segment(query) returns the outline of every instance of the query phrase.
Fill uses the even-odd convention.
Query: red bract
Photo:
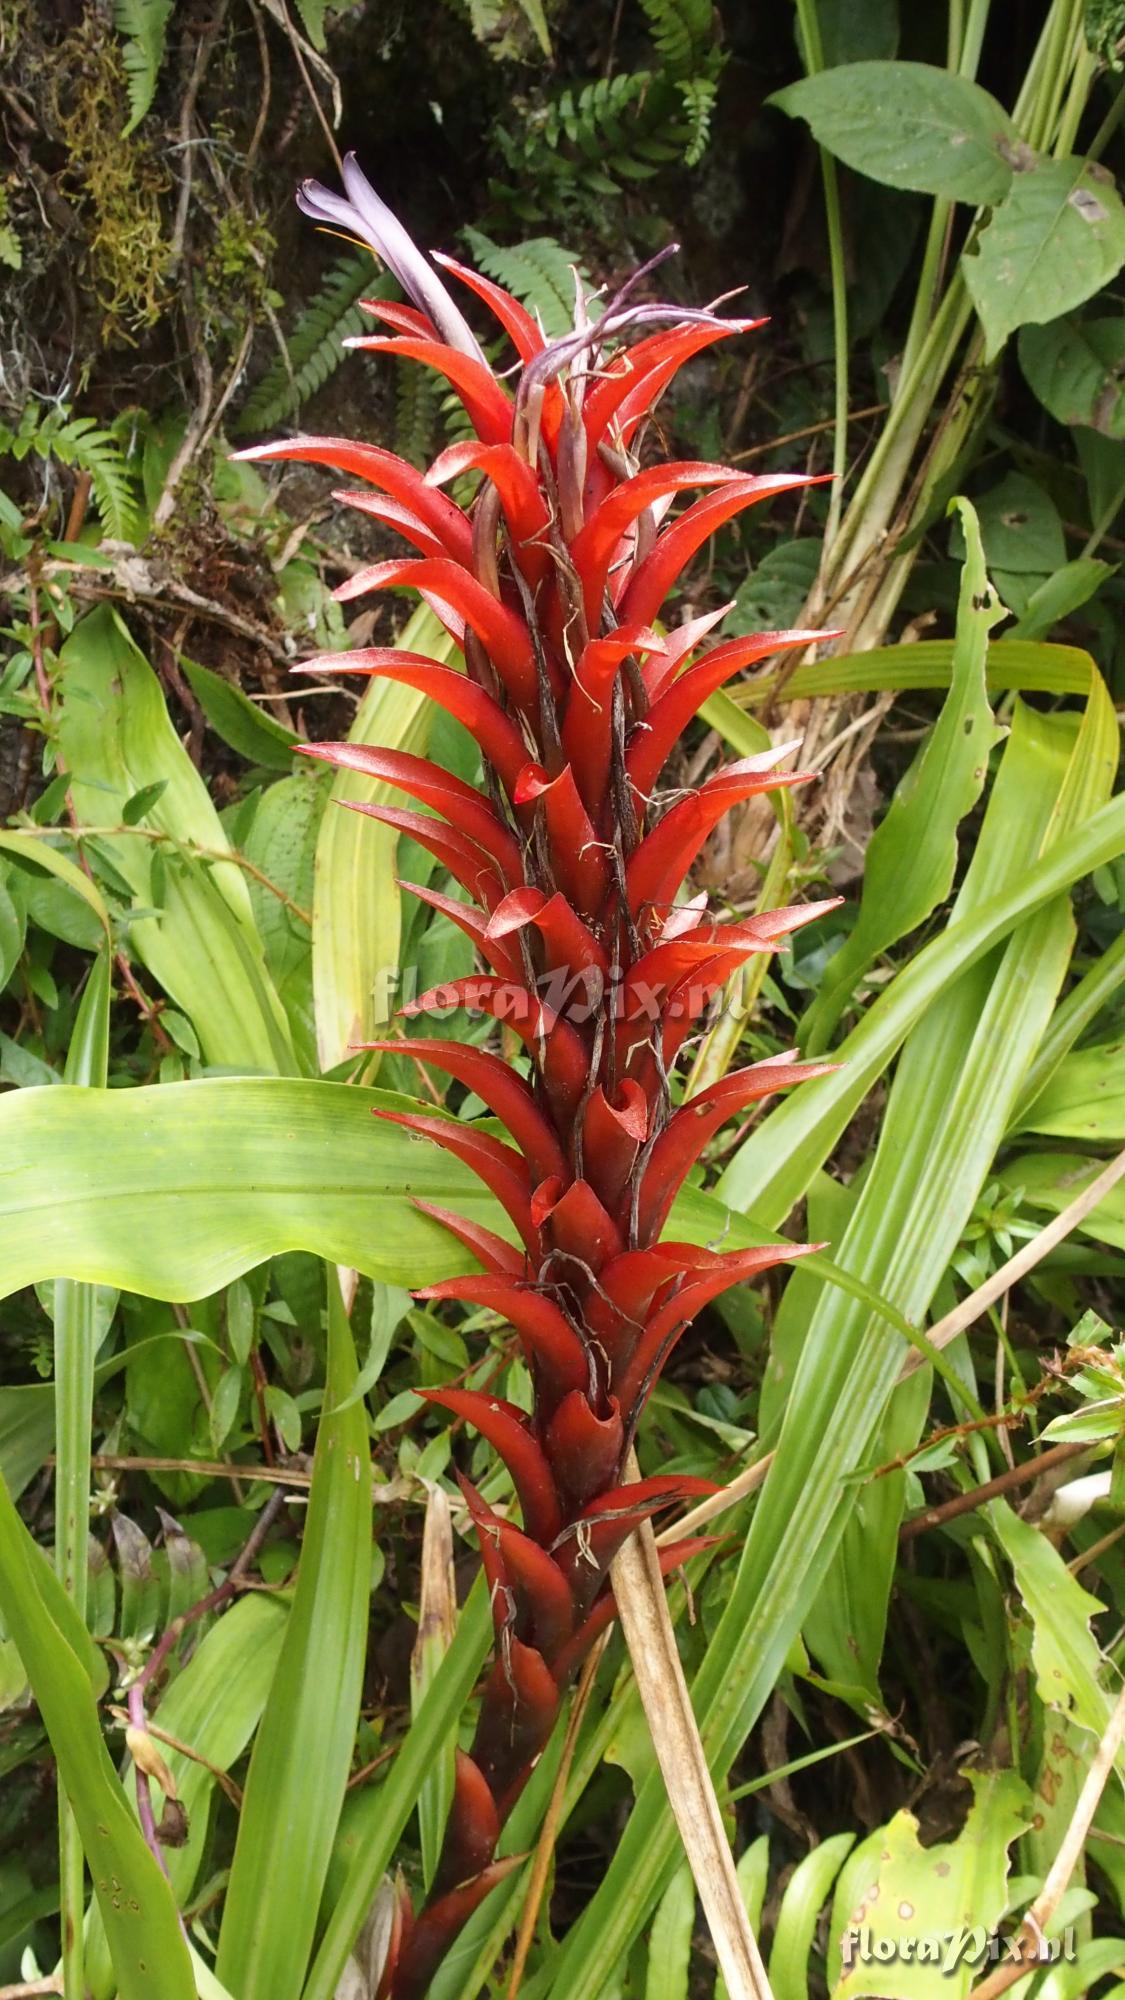
[[[683,1476],[626,1482],[625,1461],[645,1402],[685,1325],[716,1294],[799,1252],[786,1248],[723,1253],[659,1239],[679,1189],[720,1125],[761,1098],[823,1071],[781,1056],[735,1073],[676,1108],[669,1070],[707,1005],[736,967],[824,909],[822,903],[722,925],[680,894],[703,845],[731,807],[809,774],[778,770],[790,746],[732,764],[664,804],[653,791],[681,732],[721,683],[755,660],[809,642],[808,632],[774,632],[725,642],[695,658],[714,615],[663,634],[653,624],[685,564],[718,527],[768,495],[810,482],[691,462],[639,465],[646,420],[677,367],[750,323],[635,300],[629,285],[592,322],[581,300],[573,332],[548,342],[523,307],[492,283],[446,259],[441,265],[491,312],[518,359],[493,367],[446,285],[348,159],[345,201],[309,182],[299,197],[305,212],[368,241],[394,272],[411,304],[373,309],[390,331],[359,343],[434,368],[461,397],[478,439],[444,450],[426,476],[377,447],[315,436],[257,448],[244,457],[322,462],[373,489],[337,495],[403,535],[408,553],[360,572],[337,595],[409,586],[431,606],[464,653],[464,672],[386,646],[313,660],[312,668],[390,678],[427,695],[462,723],[481,751],[485,780],[478,791],[422,758],[364,745],[308,744],[308,755],[368,773],[404,796],[403,806],[356,807],[424,844],[469,898],[419,891],[469,933],[488,969],[425,993],[403,1011],[413,1016],[463,1006],[509,1024],[526,1052],[520,1067],[463,1042],[417,1038],[406,1048],[482,1098],[514,1143],[447,1115],[381,1112],[448,1149],[482,1178],[507,1215],[518,1243],[430,1207],[483,1268],[424,1293],[498,1310],[517,1332],[535,1390],[531,1415],[499,1397],[453,1387],[426,1393],[487,1438],[509,1468],[523,1525],[493,1511],[464,1483],[490,1587],[498,1647],[470,1754],[460,1756],[443,1857],[425,1909],[399,1908],[381,1992],[415,2000],[465,1920],[506,1869],[494,1856],[504,1820],[550,1735],[570,1677],[614,1613],[607,1569],[635,1524],[709,1487]],[[441,488],[471,471],[481,483],[464,511]],[[694,1541],[671,1552],[672,1563],[707,1545]],[[669,523],[681,494],[697,496]]]

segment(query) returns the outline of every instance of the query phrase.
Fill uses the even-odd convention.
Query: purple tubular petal
[[[341,226],[366,241],[398,281],[409,298],[425,312],[447,343],[483,363],[485,357],[466,320],[422,252],[417,247],[402,224],[371,186],[351,152],[344,158],[342,170],[347,199],[335,195],[314,180],[305,180],[297,194],[298,207],[311,218]]]

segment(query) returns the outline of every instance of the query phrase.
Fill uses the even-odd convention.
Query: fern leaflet
[[[713,0],[641,0],[641,5],[649,21],[653,42],[661,58],[663,69],[674,78],[696,78],[701,70],[706,71],[713,62],[716,51]]]
[[[552,237],[533,237],[512,245],[500,246],[480,230],[468,225],[463,232],[477,266],[516,296],[539,319],[548,337],[557,337],[569,329],[573,322],[576,267],[585,278],[577,259]]]
[[[46,409],[33,401],[24,407],[17,431],[0,425],[0,454],[8,454],[20,462],[32,452],[47,464],[51,459],[88,475],[92,494],[103,529],[110,539],[132,542],[137,528],[137,501],[134,477],[119,438],[111,430],[103,429],[92,416],[70,418],[65,408]]]
[[[370,254],[361,251],[342,258],[333,266],[321,288],[301,314],[287,344],[289,369],[279,356],[255,386],[234,427],[239,434],[270,428],[290,416],[330,378],[344,357],[342,342],[346,336],[369,330],[370,322],[357,303],[365,294],[370,297],[389,297],[392,287],[385,277],[375,274]]]
[[[152,104],[164,55],[167,26],[173,10],[174,0],[115,0],[114,14],[117,31],[125,39],[122,54],[126,75],[130,109],[130,117],[122,132],[122,138],[131,134],[144,118]]]

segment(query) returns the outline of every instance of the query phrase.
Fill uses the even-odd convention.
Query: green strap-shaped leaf
[[[163,2000],[196,2000],[196,1984],[172,1894],[127,1805],[102,1738],[89,1677],[73,1642],[76,1613],[18,1516],[6,1490],[0,1482],[0,1610],[18,1648],[44,1722],[81,1838],[106,1932],[121,2000],[150,2000],[157,1991]]]
[[[715,1190],[729,1206],[749,1212],[764,1226],[783,1219],[799,1199],[877,1077],[882,1073],[912,1026],[952,978],[982,957],[1024,918],[1120,851],[1125,843],[1125,798],[1110,802],[1061,839],[1014,886],[992,897],[921,950],[888,986],[833,1055],[844,1066],[833,1075],[811,1082],[779,1108],[764,1127],[736,1152]]]
[[[376,1038],[400,1003],[397,987],[402,924],[401,895],[396,879],[397,834],[365,815],[348,809],[349,804],[402,805],[402,794],[358,772],[341,768],[336,772],[317,840],[313,913],[313,977],[317,1040],[321,1069],[330,1071],[346,1060],[358,1044]],[[433,707],[423,695],[389,681],[375,680],[370,684],[357,711],[348,740],[416,754],[426,749]],[[455,648],[433,613],[423,605],[410,617],[398,640],[401,647],[450,665]]]
[[[787,697],[793,700],[854,693],[950,687],[955,641],[949,638],[890,645],[852,654],[831,656],[796,667],[785,679]],[[999,641],[990,647],[986,664],[986,683],[990,693],[1010,691],[1088,694],[1094,664],[1089,653],[1079,648],[1010,637]],[[776,672],[757,677],[740,691],[740,699],[756,706],[770,698],[780,677]]]
[[[215,1973],[242,2000],[298,2000],[303,1985],[355,1740],[366,1646],[371,1568],[372,1510],[370,1460],[364,1405],[347,1401],[357,1373],[354,1346],[338,1283],[329,1273],[325,1413],[321,1419],[295,1598],[262,1722],[256,1734],[221,1927]]]
[[[91,1431],[98,1314],[98,1288],[60,1277],[54,1289],[55,1454],[55,1559],[57,1572],[80,1617],[85,1613],[89,1538]],[[69,1085],[105,1089],[108,1058],[110,982],[110,948],[107,941],[94,960],[77,1011],[64,1074]],[[58,1797],[60,1864],[60,1929],[66,1985],[79,1992],[83,1988],[85,1943],[83,1933],[84,1861],[77,1821],[62,1785]]]
[[[1005,612],[988,580],[976,516],[968,500],[957,501],[966,539],[949,694],[934,730],[899,785],[885,815],[867,846],[861,904],[855,928],[829,962],[819,993],[804,1018],[802,1040],[809,1056],[824,1051],[859,979],[883,951],[918,927],[948,895],[957,865],[957,826],[979,799],[987,774],[989,753],[997,735],[986,693],[985,671],[990,631]]]
[[[800,1862],[786,1886],[773,1937],[768,1970],[774,2000],[808,2000],[810,1951],[820,1911],[855,1840],[854,1834],[843,1833],[823,1841]]]
[[[187,1821],[187,1838],[182,1846],[166,1849],[165,1857],[173,1889],[181,1906],[187,1904],[207,1845],[215,1770],[229,1770],[246,1748],[258,1724],[278,1662],[287,1619],[287,1605],[255,1591],[242,1597],[210,1628],[159,1704],[153,1719],[161,1729],[191,1746],[196,1755],[190,1757],[161,1742],[161,1753],[176,1781],[177,1795]],[[99,1913],[94,1912],[88,1924],[86,1978],[96,2000],[107,2000],[113,1991],[112,1971]]]

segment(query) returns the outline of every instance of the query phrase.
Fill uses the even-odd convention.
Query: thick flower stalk
[[[477,436],[443,451],[424,475],[382,447],[330,437],[303,437],[242,455],[323,463],[367,485],[336,496],[397,530],[412,552],[361,571],[336,593],[344,601],[387,587],[416,589],[464,651],[464,672],[395,648],[375,647],[306,664],[395,680],[426,694],[467,728],[480,749],[484,783],[476,789],[418,756],[347,743],[306,745],[309,755],[365,772],[406,795],[403,807],[356,806],[423,845],[460,886],[465,899],[414,889],[472,937],[483,970],[411,1001],[407,1016],[462,1006],[505,1022],[522,1044],[522,1061],[435,1036],[369,1045],[406,1051],[480,1096],[512,1141],[450,1116],[379,1112],[449,1150],[485,1182],[509,1220],[514,1241],[446,1211],[429,1209],[471,1254],[475,1269],[422,1294],[495,1309],[516,1329],[534,1385],[531,1415],[494,1395],[453,1388],[422,1392],[485,1435],[510,1470],[520,1524],[461,1479],[490,1587],[497,1646],[470,1752],[460,1754],[439,1873],[419,1914],[401,1900],[382,1990],[401,2000],[421,1995],[457,1931],[510,1864],[495,1859],[501,1830],[553,1729],[568,1683],[615,1611],[607,1572],[638,1522],[710,1486],[679,1475],[627,1480],[624,1466],[647,1400],[685,1327],[710,1300],[797,1250],[718,1251],[662,1236],[678,1190],[709,1140],[731,1116],[826,1067],[779,1056],[733,1073],[677,1104],[676,1058],[734,969],[821,912],[817,903],[719,924],[701,896],[679,900],[694,860],[724,814],[754,796],[809,775],[779,769],[792,745],[727,765],[698,787],[662,795],[656,788],[681,734],[710,694],[754,660],[809,643],[808,632],[768,632],[700,648],[718,612],[663,630],[656,621],[685,566],[715,530],[751,505],[809,482],[693,462],[641,463],[646,425],[664,388],[687,359],[757,323],[642,301],[634,278],[595,317],[579,293],[574,330],[550,342],[515,298],[447,257],[434,260],[492,316],[517,359],[493,367],[447,286],[348,159],[345,200],[307,182],[299,198],[305,213],[370,243],[397,277],[408,302],[369,306],[388,331],[351,344],[429,366],[456,389]],[[462,510],[444,489],[469,472],[479,476],[473,503]],[[668,1569],[701,1545],[688,1540],[666,1551]],[[670,519],[679,495],[701,494]]]

